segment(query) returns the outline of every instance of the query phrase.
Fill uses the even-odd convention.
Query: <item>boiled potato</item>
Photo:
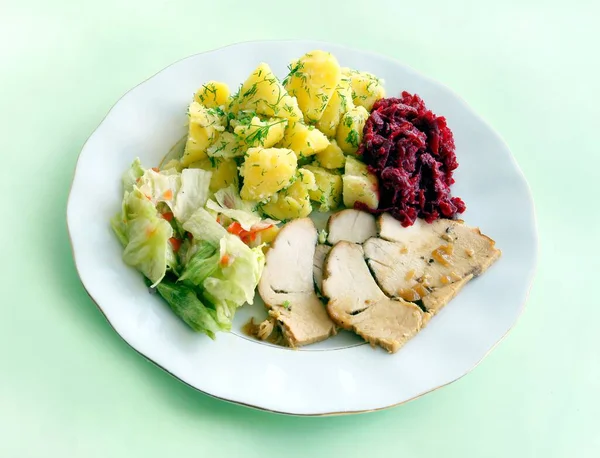
[[[284,85],[290,95],[295,96],[299,106],[304,115],[305,121],[313,123],[319,121],[340,80],[341,70],[336,58],[331,53],[315,50],[305,54],[290,65],[290,72],[284,81]]]
[[[215,192],[232,184],[238,184],[237,164],[233,159],[210,158],[206,158],[204,159],[193,163],[189,165],[189,168],[197,168],[212,172],[210,186],[210,191]]]
[[[329,101],[320,119],[316,125],[319,130],[329,137],[335,137],[342,115],[355,106],[352,101],[352,90],[350,84],[350,79],[343,77],[338,84]]]
[[[367,165],[361,161],[351,156],[347,158],[344,170],[344,175],[362,177],[367,177],[369,173]]]
[[[366,110],[371,111],[375,102],[385,96],[385,90],[383,86],[383,81],[372,74],[367,72],[361,72],[347,68],[343,68],[342,72],[346,77],[350,79],[350,83],[352,91],[352,96],[354,104],[364,107]]]
[[[267,203],[262,206],[262,211],[266,214],[273,218],[284,221],[296,218],[300,218],[308,216],[312,211],[310,200],[309,192],[316,189],[315,177],[312,172],[304,168],[299,168],[295,180],[289,187],[280,191],[272,197]]]
[[[364,125],[369,116],[368,110],[361,106],[356,106],[343,115],[337,131],[336,138],[338,144],[344,153],[350,154],[356,152],[360,143],[362,140]]]
[[[273,225],[265,229],[261,230],[256,233],[256,238],[250,246],[258,246],[262,244],[270,244],[274,241],[280,230],[279,226]]]
[[[376,176],[367,170],[367,165],[350,156],[346,158],[345,172],[342,177],[343,187],[343,201],[345,206],[349,208],[353,208],[356,202],[360,202],[372,209],[377,209],[379,204],[379,197],[378,180]]]
[[[265,63],[261,63],[243,84],[238,93],[233,98],[230,109],[235,113],[241,110],[246,110],[253,111],[259,114],[271,117],[279,117],[294,120],[302,119],[302,113],[295,98],[290,96],[281,83],[272,72],[269,66]]]
[[[245,143],[246,147],[252,147],[261,146],[265,148],[271,147],[280,141],[284,137],[284,133],[288,120],[286,119],[271,118],[265,121],[261,121],[259,117],[253,117],[249,125],[237,125],[234,129],[235,134]]]
[[[310,165],[304,168],[308,170],[314,174],[316,185],[316,189],[309,191],[310,199],[320,203],[319,211],[324,212],[338,208],[342,201],[342,178],[340,174],[335,172],[332,172],[321,167]]]
[[[281,145],[286,148],[292,149],[296,154],[299,159],[313,155],[325,149],[329,145],[329,141],[325,135],[313,126],[309,126],[299,121],[289,123],[285,130]]]
[[[325,168],[330,169],[334,169],[343,168],[346,162],[346,158],[343,152],[335,140],[331,140],[329,145],[323,150],[317,153],[315,157],[320,165]]]
[[[183,167],[178,159],[173,159],[165,163],[161,168],[161,170],[165,170],[174,169],[178,171],[180,173],[183,168]]]
[[[255,147],[247,150],[246,154],[246,158],[241,168],[241,174],[244,178],[244,183],[240,194],[243,199],[253,201],[262,201],[270,197],[278,191],[289,185],[290,181],[295,176],[297,165],[297,159],[295,154],[291,149],[277,148],[267,148]]]
[[[220,132],[213,144],[209,147],[208,147],[206,152],[209,157],[229,159],[235,157],[242,156],[246,150],[246,149],[238,136],[231,132],[223,131],[225,132]]]
[[[197,102],[191,102],[188,112],[189,116],[189,130],[184,152],[181,161],[182,165],[186,166],[192,163],[207,158],[206,150],[216,139],[220,132],[224,131],[221,115],[216,110],[207,108]]]
[[[194,95],[194,100],[208,108],[214,108],[225,105],[228,101],[230,93],[229,87],[224,82],[209,81],[200,87]]]

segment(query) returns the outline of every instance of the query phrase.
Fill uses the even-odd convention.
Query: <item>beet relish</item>
[[[372,173],[376,174],[379,180],[380,202],[376,213],[389,212],[406,227],[412,225],[418,216],[430,223],[439,218],[455,218],[457,214],[465,211],[466,206],[460,198],[451,196],[450,187],[454,182],[453,171],[458,167],[453,136],[444,117],[439,117],[426,108],[425,104],[419,96],[403,92],[401,98],[385,98],[376,102],[364,128],[363,139],[358,152]]]

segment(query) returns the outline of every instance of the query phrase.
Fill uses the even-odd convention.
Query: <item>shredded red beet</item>
[[[412,225],[418,216],[430,223],[439,218],[455,218],[457,214],[465,211],[466,206],[460,198],[451,196],[450,187],[454,182],[453,171],[458,167],[453,136],[444,117],[439,117],[426,108],[425,104],[419,96],[403,92],[401,98],[385,98],[376,102],[364,128],[363,139],[358,152],[371,171],[379,177],[380,203],[376,213],[389,212],[406,227]]]

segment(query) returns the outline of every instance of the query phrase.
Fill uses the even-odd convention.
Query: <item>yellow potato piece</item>
[[[181,162],[177,159],[171,159],[171,160],[164,164],[161,168],[161,170],[165,170],[174,169],[178,172],[181,172],[182,168]]]
[[[352,92],[353,103],[363,107],[370,112],[375,102],[385,96],[385,90],[383,85],[383,81],[372,74],[367,72],[361,72],[347,68],[343,68],[342,73],[349,79]]]
[[[296,180],[287,188],[274,195],[266,204],[262,206],[262,210],[265,214],[282,221],[309,216],[312,211],[310,200],[309,192],[316,189],[316,184],[315,177],[312,172],[304,168],[299,168],[296,176]]]
[[[350,86],[350,79],[343,77],[338,84],[329,101],[321,117],[316,125],[327,137],[335,137],[337,129],[340,123],[341,117],[350,109],[354,107],[354,104],[352,100],[352,90]]]
[[[206,107],[196,102],[192,102],[189,107],[188,111],[189,117],[189,125],[188,136],[185,147],[184,153],[181,159],[182,166],[186,166],[192,163],[203,159],[207,157],[206,150],[216,139],[220,132],[224,131],[224,127],[222,123],[221,111]]]
[[[288,120],[286,119],[271,118],[265,121],[261,121],[259,117],[253,117],[249,125],[238,125],[234,128],[234,132],[247,147],[252,147],[261,146],[265,148],[271,147],[282,140]]]
[[[246,110],[253,111],[259,114],[271,117],[278,117],[293,120],[297,120],[302,118],[302,113],[295,98],[291,97],[266,63],[261,63],[242,85],[238,93],[233,98],[230,109],[235,113],[241,110]]]
[[[338,173],[332,172],[321,167],[309,165],[304,167],[314,174],[316,185],[316,189],[308,191],[311,200],[320,203],[319,211],[324,212],[338,208],[342,201],[342,176]]]
[[[194,96],[194,100],[208,108],[214,108],[225,105],[228,101],[230,93],[228,85],[222,82],[210,81],[201,86],[196,92]]]
[[[356,152],[361,141],[362,141],[364,125],[369,116],[368,110],[361,106],[356,106],[343,115],[337,131],[336,138],[338,144],[344,153],[351,154]]]
[[[343,202],[346,207],[353,208],[356,202],[360,202],[372,209],[377,209],[379,204],[379,193],[378,180],[376,176],[368,171],[367,166],[363,163],[352,157],[347,157],[345,168],[345,172],[342,177],[343,187]]]
[[[247,149],[246,158],[241,168],[241,174],[244,178],[244,184],[240,193],[242,199],[253,201],[262,201],[270,197],[278,191],[289,185],[290,181],[295,174],[297,166],[297,159],[295,154],[292,150],[283,148],[265,148],[258,147]]]
[[[220,189],[227,187],[232,184],[238,184],[237,163],[231,159],[227,160],[219,158],[206,158],[204,159],[193,163],[189,165],[189,168],[197,168],[212,172],[210,185],[209,187],[211,192],[215,192]]]
[[[341,70],[336,58],[330,53],[318,49],[305,54],[290,65],[290,72],[284,81],[284,85],[290,95],[295,96],[299,106],[304,115],[305,121],[313,123],[319,121],[340,80]]]
[[[335,140],[330,140],[330,144],[323,150],[319,152],[315,156],[320,166],[329,169],[336,169],[343,168],[346,162],[346,158],[343,152]]]
[[[274,240],[279,232],[280,228],[274,225],[266,229],[262,230],[257,233],[257,237],[251,245],[255,246],[259,246],[261,244],[271,244]]]
[[[320,151],[323,151],[330,143],[326,136],[313,126],[308,126],[301,122],[297,121],[295,122],[290,122],[286,128],[284,134],[281,144],[284,147],[291,149],[295,152],[299,159],[313,155]]]
[[[230,132],[224,131],[225,132],[220,132],[213,144],[208,147],[206,152],[209,157],[229,159],[243,155],[246,150],[245,146],[235,134]]]

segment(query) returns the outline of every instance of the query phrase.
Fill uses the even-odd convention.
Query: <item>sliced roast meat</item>
[[[346,241],[356,243],[363,243],[368,239],[377,235],[377,225],[374,216],[366,212],[353,209],[346,209],[332,215],[329,219],[328,224],[328,243],[333,245],[340,241]]]
[[[456,282],[439,288],[434,288],[432,292],[422,298],[423,307],[433,316],[459,293],[463,286],[473,278],[473,275],[471,274]]]
[[[323,340],[336,333],[336,328],[314,290],[313,266],[317,236],[317,231],[312,221],[308,217],[290,222],[283,227],[277,236],[272,247],[266,254],[266,264],[258,286],[259,293],[269,310],[269,315],[277,320],[287,344],[293,348]]]
[[[323,269],[324,263],[326,258],[328,254],[331,249],[331,245],[319,244],[316,247],[314,256],[313,261],[313,271],[314,283],[319,293],[322,293]]]
[[[333,321],[341,327],[355,332],[373,345],[378,345],[391,352],[395,352],[420,330],[428,318],[428,313],[424,312],[415,304],[399,298],[389,298],[381,290],[373,278],[365,261],[362,247],[358,244],[342,241],[334,246],[326,259],[324,271],[323,292],[328,299],[327,310]]]
[[[378,223],[380,234],[380,238],[370,238],[364,245],[364,250],[369,266],[382,290],[389,296],[400,297],[408,301],[421,301],[426,310],[435,313],[448,303],[469,280],[481,274],[498,259],[501,253],[495,246],[495,242],[483,234],[476,228],[472,228],[460,221],[441,219],[429,224],[419,220],[411,227],[405,228],[391,216],[385,214],[380,216]]]

